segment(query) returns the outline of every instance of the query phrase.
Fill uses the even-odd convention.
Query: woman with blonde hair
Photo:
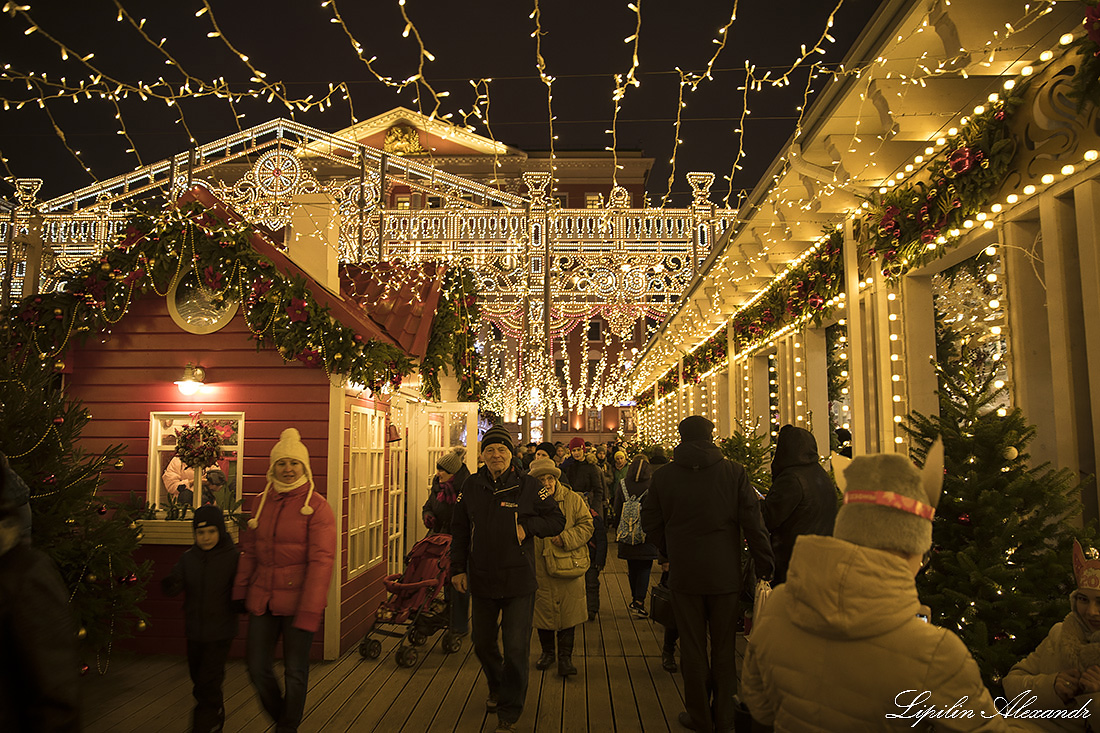
[[[545,670],[557,661],[559,675],[565,677],[578,673],[571,660],[576,626],[587,619],[585,572],[588,567],[588,541],[593,531],[592,515],[584,499],[559,481],[561,471],[549,458],[538,458],[531,463],[529,475],[539,481],[543,492],[550,493],[567,520],[564,530],[556,536],[547,538],[535,537],[537,591],[535,599],[533,625],[538,631],[542,652],[536,664],[536,669]],[[555,656],[555,635],[558,650]]]
[[[297,429],[286,428],[271,451],[266,487],[250,504],[251,518],[240,535],[241,551],[232,599],[243,602],[250,615],[246,651],[248,672],[263,707],[280,733],[296,731],[303,715],[308,684],[310,646],[321,624],[335,557],[336,535],[334,514],[328,502],[315,485],[307,449]],[[273,669],[275,647],[281,636],[283,646],[285,693],[280,688]]]

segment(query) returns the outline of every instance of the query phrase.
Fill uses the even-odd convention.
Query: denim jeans
[[[474,650],[480,662],[491,694],[495,693],[497,700],[497,713],[500,720],[514,723],[520,717],[527,691],[534,599],[533,594],[509,598],[489,598],[471,595],[471,636]],[[498,644],[498,632],[503,644],[503,657]]]
[[[309,653],[314,633],[293,627],[294,616],[276,616],[269,612],[262,615],[250,615],[246,651],[247,665],[250,679],[256,690],[263,708],[276,724],[276,733],[289,733],[296,731],[303,715],[308,684]],[[280,688],[273,669],[275,645],[282,636],[285,673],[285,697]]]
[[[650,578],[653,561],[650,559],[643,560],[627,559],[628,573],[628,581],[632,596],[632,600],[640,602],[644,604],[647,599]]]

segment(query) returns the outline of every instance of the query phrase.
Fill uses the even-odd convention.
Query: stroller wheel
[[[443,635],[441,642],[441,646],[444,652],[449,654],[454,653],[460,650],[462,645],[461,637],[455,635],[449,632],[448,632]]]
[[[396,654],[396,660],[398,665],[402,667],[411,667],[415,665],[418,659],[418,653],[416,649],[412,647],[400,647]]]
[[[382,648],[381,642],[376,639],[366,639],[359,645],[359,652],[363,658],[376,659],[380,656]]]
[[[426,641],[426,637],[424,633],[414,628],[408,633],[408,642],[414,646],[422,646]]]

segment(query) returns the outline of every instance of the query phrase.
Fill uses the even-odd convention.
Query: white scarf
[[[309,479],[303,474],[298,480],[292,483],[285,483],[273,478],[272,483],[273,488],[279,493],[286,493],[305,484]]]

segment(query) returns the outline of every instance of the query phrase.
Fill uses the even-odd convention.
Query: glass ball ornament
[[[136,623],[136,627],[138,631],[142,631],[146,630],[147,626],[146,622],[140,618]]]
[[[86,576],[86,580],[91,583],[93,583],[97,581],[97,576],[93,573],[89,572]]]
[[[1005,450],[1003,454],[1005,459],[1010,460],[1015,460],[1019,456],[1019,452],[1017,448],[1013,446],[1008,446]]]
[[[76,634],[77,638],[82,640],[86,638],[87,634],[87,628],[81,627]]]

